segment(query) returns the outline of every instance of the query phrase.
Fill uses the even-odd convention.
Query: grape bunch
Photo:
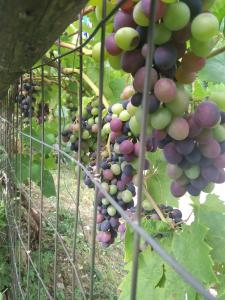
[[[35,85],[32,85],[28,83],[24,83],[21,90],[21,86],[19,86],[19,91],[21,92],[17,94],[16,97],[16,101],[20,106],[21,112],[24,118],[24,122],[28,121],[28,119],[30,116],[34,116],[36,99],[37,98],[33,97],[33,93],[35,92]]]
[[[90,160],[95,161],[96,156],[97,140],[97,134],[99,129],[98,122],[98,113],[99,109],[104,110],[104,106],[101,108],[98,107],[98,100],[94,100],[85,106],[82,112],[82,120],[80,125],[79,121],[79,117],[77,114],[73,118],[72,123],[66,126],[62,132],[62,140],[65,145],[70,148],[70,151],[72,151],[76,154],[74,155],[76,159],[78,158],[79,138],[79,132],[81,128],[82,139],[81,144],[81,156],[83,164],[88,164]],[[102,139],[103,145],[107,139],[107,132],[102,132]],[[104,144],[103,147],[104,149]]]
[[[134,199],[136,192],[137,179],[138,159],[140,149],[139,130],[139,124],[134,123],[132,120],[132,115],[136,113],[137,108],[131,104],[130,97],[134,90],[129,87],[124,90],[121,96],[125,98],[129,96],[129,100],[124,100],[120,103],[113,104],[109,109],[104,119],[105,124],[102,129],[103,134],[107,133],[110,134],[110,150],[107,157],[103,157],[100,167],[100,182],[105,191],[110,194],[123,210],[130,211],[135,207]],[[98,213],[97,220],[99,232],[96,238],[106,247],[113,243],[115,238],[119,232],[122,232],[124,225],[120,223],[120,215],[116,210],[104,196],[103,192],[99,192],[97,196],[98,204]],[[146,149],[149,153],[157,150],[156,141],[151,134],[146,137]],[[93,188],[94,186],[90,178],[86,174],[83,181],[89,188]],[[148,170],[150,167],[149,159],[145,159],[145,165],[144,169]],[[89,170],[94,173],[95,170],[93,165],[89,165]]]
[[[163,149],[165,158],[169,164],[168,167],[168,175],[173,181],[171,185],[171,192],[176,197],[181,197],[187,192],[193,196],[198,196],[202,191],[211,192],[215,183],[219,184],[225,182],[225,129],[224,125],[225,123],[224,112],[220,110],[216,104],[206,99],[207,100],[198,105],[195,112],[188,114],[182,118],[175,118],[169,127],[166,131],[160,131],[156,134],[159,148]]]

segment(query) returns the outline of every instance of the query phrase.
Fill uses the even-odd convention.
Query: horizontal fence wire
[[[58,48],[58,55],[52,59],[43,59],[40,64],[34,66],[29,73],[29,82],[32,87],[33,75],[34,70],[41,70],[41,116],[44,121],[45,90],[44,88],[45,66],[57,62],[58,98],[58,146],[53,146],[45,141],[45,122],[43,121],[41,126],[41,138],[33,137],[32,107],[30,106],[29,117],[29,133],[23,132],[23,117],[16,103],[16,112],[12,106],[15,100],[15,89],[8,96],[1,105],[1,112],[0,121],[2,130],[1,135],[1,142],[4,148],[5,157],[1,172],[5,179],[5,190],[1,193],[6,203],[6,214],[9,227],[9,239],[11,247],[11,260],[14,276],[13,282],[15,289],[14,299],[31,299],[31,281],[37,278],[37,299],[43,299],[43,291],[47,299],[58,299],[57,288],[59,273],[59,253],[61,248],[67,260],[72,271],[72,286],[71,299],[76,300],[75,288],[78,284],[82,299],[94,299],[95,279],[96,235],[97,192],[101,192],[104,196],[115,208],[124,220],[131,226],[135,233],[135,238],[133,256],[133,267],[131,293],[130,300],[135,300],[137,292],[139,245],[141,237],[157,253],[189,284],[206,299],[211,300],[215,299],[197,278],[196,278],[173,258],[154,238],[141,227],[140,217],[142,198],[143,172],[145,153],[144,141],[146,136],[146,122],[148,107],[147,101],[153,56],[154,19],[156,8],[156,0],[151,1],[151,13],[148,34],[148,52],[146,66],[148,71],[145,81],[143,104],[143,114],[140,139],[142,145],[140,150],[138,174],[138,202],[135,221],[128,215],[102,186],[99,180],[101,157],[101,133],[102,107],[104,88],[104,47],[106,22],[114,15],[126,0],[120,1],[110,13],[106,15],[106,0],[102,0],[102,20],[96,27],[87,39],[83,42],[82,33],[82,15],[79,16],[79,43],[74,49],[62,54],[60,42]],[[101,53],[99,79],[99,109],[98,113],[99,127],[97,138],[97,166],[95,174],[91,173],[81,161],[81,148],[82,126],[80,126],[79,134],[78,160],[61,149],[62,117],[62,58],[77,53],[79,54],[79,119],[81,125],[83,100],[83,54],[82,50],[95,36],[101,29]],[[84,282],[79,273],[77,265],[77,239],[79,228],[79,212],[81,192],[81,170],[90,178],[95,187],[95,199],[93,207],[93,216],[91,242],[91,262],[89,294],[84,287]],[[74,219],[72,251],[69,250],[59,230],[60,221],[59,217],[61,201],[61,195],[62,163],[65,158],[72,162],[78,167],[77,184]],[[57,171],[55,221],[51,221],[44,213],[44,198],[43,189],[44,183],[45,153],[48,148],[56,153],[58,167]],[[53,288],[49,288],[44,281],[43,256],[42,252],[44,247],[43,242],[44,222],[47,222],[53,231],[52,240],[54,244],[54,255],[52,259],[53,269]],[[33,154],[32,147],[34,142],[41,146],[41,158],[40,162],[41,168],[40,200],[38,204],[34,204],[33,197],[32,174],[32,160]],[[30,215],[33,208],[39,214],[38,249],[38,263],[36,264],[32,258],[31,225]],[[22,183],[22,165],[23,141],[24,137],[29,140],[29,170],[28,191]],[[22,207],[23,195],[28,199],[27,237],[24,242],[22,234],[24,230],[22,222]],[[26,257],[26,263],[27,281],[22,283],[21,271],[23,266],[24,252]],[[12,148],[16,151],[16,171],[11,162],[10,155]],[[23,78],[21,76],[18,93],[22,96]],[[32,89],[28,94],[32,99]],[[34,277],[30,278],[34,272]]]

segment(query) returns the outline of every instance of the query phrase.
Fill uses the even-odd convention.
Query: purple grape
[[[118,228],[119,224],[120,224],[118,218],[112,217],[111,216],[109,223],[110,221],[110,225],[114,228]]]
[[[168,143],[164,148],[163,152],[166,159],[169,163],[173,164],[177,164],[181,162],[182,161],[182,157],[177,151],[175,147],[175,144],[171,142],[172,143]]]
[[[123,233],[125,233],[126,229],[126,227],[124,223],[123,223],[119,225],[118,232]]]
[[[220,142],[221,152],[221,153],[225,153],[225,141],[221,143]]]
[[[201,192],[198,188],[196,188],[190,184],[187,186],[187,191],[190,195],[195,196],[199,196]]]
[[[123,173],[121,176],[121,180],[124,184],[128,184],[132,181],[133,177],[134,176],[127,176]]]
[[[219,170],[213,166],[208,166],[210,167],[203,167],[201,170],[202,177],[206,180],[210,182],[212,182],[216,183],[218,181],[219,177]]]
[[[119,147],[120,151],[120,153],[125,155],[127,154],[131,154],[133,152],[134,148],[134,144],[129,140],[126,140],[122,142]]]
[[[213,159],[213,158],[217,158],[220,154],[221,153],[221,149],[219,144],[216,140],[212,139],[207,144],[203,145],[200,146],[200,149],[202,153],[205,157]]]
[[[125,12],[121,10],[117,12],[114,17],[114,30],[116,31],[121,28],[126,27],[130,27],[135,28],[136,26],[136,25],[133,19],[133,15]]]
[[[121,191],[125,190],[126,184],[124,181],[120,180],[118,181],[117,182],[117,187],[119,191]]]
[[[134,172],[134,170],[132,166],[133,165],[128,164],[126,165],[125,166],[123,170],[123,172],[126,176],[130,177],[128,176],[133,176]]]
[[[202,157],[199,163],[200,167],[204,167],[202,168],[207,167],[208,167],[212,165],[213,164],[213,160],[205,157]]]
[[[176,142],[175,146],[177,151],[181,154],[183,155],[187,155],[191,153],[194,150],[195,144],[193,139],[188,138],[186,139],[185,140]]]
[[[193,151],[188,155],[186,157],[186,161],[187,159],[190,163],[194,164],[199,163],[199,160],[200,162],[202,156],[201,155],[200,151],[199,150],[196,146]]]
[[[201,176],[197,177],[199,178],[190,181],[191,185],[195,188],[197,189],[202,190],[207,186],[209,182]]]
[[[111,226],[109,221],[107,220],[106,220],[102,222],[100,226],[101,231],[105,232],[109,231],[109,230]]]
[[[103,178],[108,181],[112,180],[114,176],[112,171],[109,169],[105,169],[107,170],[103,170]]]
[[[146,43],[147,41],[147,37],[148,27],[145,27],[139,26],[137,27],[136,28],[137,32],[139,33],[140,39],[140,46]]]
[[[101,240],[99,240],[103,243],[109,243],[112,237],[111,233],[109,232],[100,232],[101,234]]]
[[[171,192],[174,197],[181,197],[186,193],[186,189],[185,186],[180,185],[178,182],[174,181],[171,185]]]
[[[190,163],[187,159],[183,158],[183,160],[177,165],[181,168],[184,169],[188,169],[192,166],[191,161]]]
[[[131,162],[135,159],[135,155],[132,153],[130,154],[126,154],[123,156],[124,158],[127,162]]]
[[[189,115],[189,117],[187,119],[189,126],[189,137],[192,138],[196,137],[201,133],[202,129],[199,125],[195,120],[195,119],[193,115]]]
[[[136,50],[125,52],[123,53],[121,59],[121,66],[124,71],[131,74],[135,75],[136,72],[145,64],[145,60],[141,53],[141,50],[139,49],[134,49]]]
[[[134,77],[133,85],[136,91],[143,93],[144,89],[144,83],[146,75],[146,67],[144,66],[145,67],[141,67],[136,73]],[[150,91],[151,91],[155,84],[158,78],[158,74],[156,70],[153,68],[152,68],[150,84]]]
[[[142,101],[142,93],[138,93],[134,94],[131,98],[131,103],[132,105],[137,107],[141,105]]]
[[[115,33],[111,33],[110,35],[106,37],[105,43],[105,47],[107,51],[110,55],[115,56],[119,55],[122,51],[116,44],[115,39]]]
[[[118,118],[115,118],[111,120],[110,125],[111,130],[115,132],[120,132],[122,129],[123,125],[122,121]]]
[[[220,171],[219,169],[219,175],[218,179],[215,183],[221,184],[225,182],[225,172],[222,168]]]
[[[167,43],[159,47],[155,50],[154,57],[154,62],[157,69],[162,70],[168,70],[172,68],[175,64],[177,59],[177,51],[175,47],[171,44]]]
[[[127,140],[127,136],[125,135],[120,135],[122,136],[118,136],[115,141],[116,141],[116,143],[120,144],[124,141]]]
[[[217,157],[214,161],[214,166],[217,168],[221,168],[219,169],[225,168],[225,154],[221,154],[221,155]]]
[[[177,219],[178,218],[182,219],[182,212],[178,209],[174,209],[169,213],[169,217],[173,219]]]
[[[216,125],[220,120],[220,112],[218,108],[214,103],[207,101],[205,101],[198,106],[194,117],[196,121],[201,127],[206,128],[210,128]]]
[[[150,94],[149,96],[148,94],[149,108],[149,113],[153,113],[157,111],[160,105],[160,101],[158,100],[154,94]]]

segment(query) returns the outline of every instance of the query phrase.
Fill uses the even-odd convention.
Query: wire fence
[[[206,288],[160,246],[154,238],[141,228],[141,213],[143,173],[145,156],[144,142],[146,134],[146,123],[148,108],[147,94],[148,94],[153,53],[154,17],[156,9],[156,1],[151,1],[151,13],[148,34],[148,45],[149,49],[146,64],[148,72],[145,81],[143,101],[143,111],[140,140],[141,146],[139,160],[137,205],[135,219],[131,219],[112,197],[104,189],[97,179],[100,171],[101,155],[101,132],[102,108],[104,89],[104,53],[105,27],[106,23],[125,1],[121,1],[110,14],[106,16],[106,1],[102,0],[102,13],[103,19],[84,43],[82,37],[82,15],[79,16],[79,45],[72,50],[62,54],[60,42],[58,48],[59,56],[33,67],[26,75],[26,79],[32,87],[33,79],[33,72],[37,70],[40,72],[41,116],[44,121],[45,89],[45,67],[53,63],[57,64],[58,102],[58,143],[57,147],[49,144],[46,140],[45,122],[42,122],[41,139],[33,135],[32,107],[30,107],[26,125],[28,130],[23,131],[24,117],[18,104],[15,100],[17,95],[23,95],[24,76],[10,88],[8,95],[1,103],[0,119],[1,125],[1,131],[0,135],[3,154],[1,162],[1,181],[2,185],[1,196],[5,201],[8,226],[8,233],[10,245],[10,258],[12,269],[12,299],[63,299],[60,295],[60,279],[63,267],[70,275],[70,291],[65,299],[96,299],[94,295],[96,288],[96,258],[97,254],[96,235],[97,195],[99,190],[116,209],[123,219],[133,228],[135,235],[133,254],[133,270],[130,300],[136,299],[138,270],[138,262],[140,239],[144,239],[176,272],[200,294],[206,299],[215,299]],[[81,162],[81,146],[82,128],[80,127],[79,136],[78,159],[76,159],[62,149],[61,135],[63,128],[62,103],[62,67],[61,62],[64,57],[71,55],[79,55],[79,118],[82,119],[83,94],[83,46],[84,48],[99,31],[101,31],[101,53],[99,79],[99,102],[97,146],[97,160],[96,175],[92,174]],[[87,277],[82,278],[79,266],[81,257],[78,252],[79,235],[83,229],[79,214],[82,195],[82,172],[89,176],[95,187],[95,194],[94,205],[92,209],[92,231],[87,243],[90,254],[90,262]],[[78,173],[74,181],[77,190],[73,193],[74,209],[72,223],[71,247],[70,248],[61,233],[61,226],[63,222],[61,218],[62,192],[65,159],[74,163],[78,168]],[[46,212],[43,189],[46,184],[45,173],[45,153],[50,150],[55,152],[57,157],[56,186],[56,196],[54,218],[50,218]],[[37,200],[34,194],[34,186],[32,179],[33,144],[40,146],[40,193]],[[26,144],[29,151],[29,175],[26,185],[22,184],[23,158],[23,140],[30,141]],[[45,247],[44,235],[46,228],[46,223],[51,231],[51,246],[53,255],[46,264],[43,254]],[[33,90],[29,89],[29,96],[33,97]],[[49,270],[50,274],[46,281],[46,274]],[[34,289],[32,283],[36,283]]]

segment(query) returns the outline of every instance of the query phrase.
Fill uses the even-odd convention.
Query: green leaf
[[[210,256],[210,252],[211,248],[209,246],[204,240],[207,234],[207,229],[204,225],[198,224],[195,221],[191,226],[187,226],[183,225],[182,228],[183,230],[175,235],[172,244],[172,252],[174,256],[182,266],[183,266],[192,274],[202,282],[205,286],[209,287],[217,281],[214,273],[213,272],[213,262]]]
[[[210,10],[218,19],[220,23],[223,19],[225,15],[225,11],[224,0],[216,0],[214,4],[213,5]]]
[[[155,162],[151,153],[148,157],[153,165],[154,165],[153,171],[153,175],[147,180],[147,189],[150,194],[152,197],[157,203],[171,205],[177,207],[178,203],[178,202],[177,198],[173,197],[170,191],[171,180],[167,174],[167,166],[168,164],[160,158],[159,154],[155,154]]]
[[[225,83],[224,69],[225,67],[225,53],[221,53],[223,54],[218,55],[207,60],[205,67],[200,71],[198,75],[201,80],[207,81],[215,83]]]
[[[218,196],[214,195],[208,195],[205,203],[198,207],[195,207],[196,217],[199,223],[200,223],[209,229],[206,236],[206,240],[212,249],[211,255],[214,261],[220,263],[225,263],[225,252],[220,250],[225,248],[225,208],[224,203],[220,200]]]
[[[139,255],[139,268],[137,286],[137,299],[145,300],[154,299],[159,299],[155,297],[155,288],[159,283],[163,276],[164,271],[163,266],[163,261],[159,259],[158,255],[149,247]],[[130,262],[126,268],[129,273],[127,275],[123,280],[119,288],[122,290],[119,300],[129,300],[130,298],[131,283],[132,271],[132,263]]]

